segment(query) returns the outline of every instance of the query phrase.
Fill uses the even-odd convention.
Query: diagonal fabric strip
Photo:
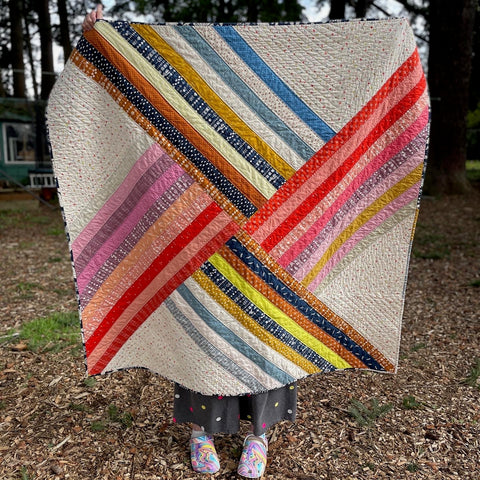
[[[100,21],[80,40],[52,91],[47,116],[53,163],[72,256],[88,374],[99,374],[130,367],[146,367],[189,389],[208,395],[238,395],[272,390],[309,375],[350,368],[395,373],[397,366],[408,263],[421,192],[429,124],[429,102],[426,84],[411,28],[404,19],[289,25],[155,25]]]

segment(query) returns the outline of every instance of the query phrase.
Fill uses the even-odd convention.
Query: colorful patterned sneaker
[[[196,438],[190,438],[191,463],[194,471],[198,473],[216,473],[220,468],[218,457],[213,441],[213,437],[207,434]]]
[[[242,453],[237,471],[239,475],[249,478],[261,478],[264,474],[267,462],[267,458],[268,442],[265,435],[255,436],[252,434],[248,434],[245,439]]]

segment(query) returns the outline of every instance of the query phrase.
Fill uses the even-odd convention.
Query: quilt
[[[351,368],[394,373],[397,367],[409,258],[421,193],[429,120],[429,102],[424,74],[411,28],[405,19],[303,24],[148,24],[100,21],[81,38],[52,90],[47,115],[52,159],[71,252],[88,374],[94,375],[132,367],[144,367],[203,395],[238,395],[274,389],[313,374]]]

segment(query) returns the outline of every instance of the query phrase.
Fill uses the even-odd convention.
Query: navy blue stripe
[[[294,350],[307,360],[325,372],[329,372],[335,370],[336,368],[316,352],[304,344],[287,331],[266,314],[241,292],[212,265],[208,261],[202,265],[201,269],[217,287],[235,303],[238,307],[255,321],[263,328],[285,344]]]
[[[89,43],[82,37],[77,46],[77,50],[91,63],[102,72],[135,107],[187,158],[208,178],[210,182],[214,185],[249,219],[258,209],[232,184],[200,152],[170,123],[151,104],[130,82]]]
[[[228,328],[207,309],[183,283],[176,290],[192,308],[199,317],[211,328],[235,349],[256,364],[259,368],[282,384],[288,384],[294,381],[295,379],[279,368],[251,347],[241,338]]]
[[[131,28],[129,23],[117,21],[113,23],[114,28],[166,79],[200,116],[219,134],[269,182],[278,189],[285,183],[286,179],[278,172],[249,145],[246,140],[241,137],[213,110],[175,69],[170,63],[166,60],[142,37],[133,29]]]
[[[261,58],[236,31],[233,26],[223,25],[215,25],[215,29],[229,45],[240,57],[272,90],[287,105],[314,131],[324,140],[328,141],[335,135],[335,131],[328,125],[307,105],[290,89]]]
[[[332,324],[323,316],[303,299],[294,292],[277,277],[264,265],[236,238],[234,236],[225,244],[249,269],[293,307],[349,351],[369,368],[373,370],[385,370],[384,367],[365,350],[342,331]]]
[[[251,109],[291,148],[305,161],[312,157],[315,151],[271,110],[230,67],[201,36],[192,26],[186,25],[174,27],[204,59],[208,64]]]

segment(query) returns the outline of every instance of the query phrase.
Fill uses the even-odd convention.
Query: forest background
[[[107,0],[106,18],[144,18],[158,22],[288,22],[308,21],[305,12],[325,11],[324,21],[345,18],[384,18],[390,16],[404,16],[409,17],[423,55],[432,104],[432,116],[429,163],[424,192],[432,195],[459,193],[467,193],[472,190],[466,174],[467,158],[476,160],[480,158],[480,48],[478,0],[340,0],[250,0]],[[41,101],[47,99],[57,75],[55,71],[59,59],[67,59],[81,33],[81,24],[85,14],[95,7],[95,3],[87,0],[0,0],[0,97],[31,98]]]

